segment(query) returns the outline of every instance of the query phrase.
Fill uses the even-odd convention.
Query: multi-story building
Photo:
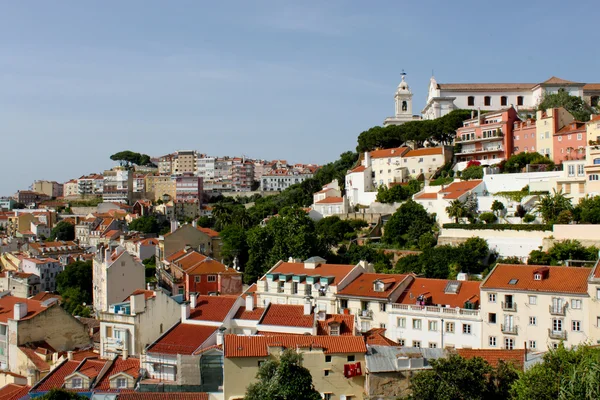
[[[521,111],[531,112],[536,109],[544,95],[556,93],[561,89],[573,96],[579,97],[590,103],[598,100],[598,84],[588,84],[575,82],[553,77],[541,83],[466,83],[450,84],[438,83],[433,76],[430,81],[427,103],[421,113],[424,119],[434,119],[443,116],[456,109],[480,109],[486,111],[493,111],[514,105]]]
[[[28,190],[19,191],[15,194],[14,199],[19,203],[21,203],[27,206],[35,206],[42,202],[50,199],[50,196],[43,193],[39,193],[34,191]]]
[[[525,348],[542,351],[557,347],[562,341],[568,347],[597,339],[598,328],[596,328],[598,311],[595,285],[588,285],[588,278],[595,280],[597,267],[590,273],[590,268],[498,264],[483,281],[481,285],[481,311],[483,322],[483,348]]]
[[[232,161],[231,173],[232,177],[232,189],[235,191],[241,191],[243,192],[251,190],[254,180],[254,164],[244,158],[234,158]]]
[[[53,242],[39,242],[27,243],[22,249],[28,253],[32,257],[49,257],[57,259],[61,256],[66,255],[75,255],[82,254],[86,251],[84,247],[72,241],[55,241]]]
[[[140,260],[131,255],[122,247],[100,246],[93,261],[93,304],[96,312],[107,311],[110,304],[114,304],[123,300],[127,295],[132,293],[136,290],[145,289],[145,267]]]
[[[48,196],[54,198],[63,196],[63,185],[57,182],[53,181],[38,180],[34,182],[33,187],[33,192],[43,193]]]
[[[27,273],[7,270],[0,273],[0,292],[9,291],[12,296],[22,298],[28,298],[36,295],[40,290],[40,280],[39,276],[29,273]]]
[[[177,175],[186,173],[195,174],[197,167],[197,160],[198,156],[196,151],[188,150],[181,150],[176,152],[176,154],[172,160],[172,174]]]
[[[70,198],[77,197],[79,188],[78,181],[75,179],[73,179],[68,181],[63,184],[63,196],[67,198]]]
[[[439,169],[452,160],[452,153],[451,149],[441,146],[443,147],[435,147],[415,149],[408,152],[402,157],[402,169],[405,171],[406,177],[418,178],[418,177],[422,176],[426,179],[428,179]]]
[[[513,151],[513,136],[512,131],[514,124],[518,119],[517,112],[513,106],[500,111],[487,113],[482,115],[478,113],[477,117],[464,121],[463,126],[457,130],[455,142],[460,145],[460,150],[457,150],[456,157],[459,162],[475,160],[486,161],[496,163],[509,158]]]
[[[313,177],[313,173],[302,173],[290,171],[289,169],[277,169],[264,173],[261,179],[261,191],[282,191],[295,184],[298,184]]]
[[[544,155],[550,159],[554,159],[556,153],[553,151],[554,139],[554,135],[564,127],[574,121],[573,117],[567,110],[562,107],[541,111],[537,111],[536,118],[536,144],[537,152]]]
[[[454,221],[446,214],[446,209],[452,201],[457,200],[463,202],[472,196],[474,197],[483,195],[486,191],[484,181],[482,180],[472,180],[468,181],[456,181],[447,186],[426,186],[423,191],[413,195],[413,200],[421,205],[426,209],[428,213],[435,213],[437,217],[437,222],[441,224]]]
[[[197,162],[197,168],[196,175],[203,178],[206,181],[210,180],[211,182],[215,177],[215,166],[216,158],[211,156],[203,155],[199,155]]]
[[[586,124],[586,145],[600,145],[600,115],[592,115],[592,118]]]
[[[173,200],[180,201],[193,201],[191,200],[200,201],[202,198],[202,192],[203,188],[202,183],[202,178],[195,175],[191,173],[185,173],[180,174],[174,177],[175,183],[175,199]]]
[[[173,173],[173,160],[175,156],[174,154],[169,154],[159,158],[158,163],[158,171],[159,175],[164,176],[171,176]]]
[[[559,164],[564,161],[573,160],[579,160],[585,158],[585,148],[587,145],[586,124],[578,121],[573,121],[568,124],[553,134],[553,158],[555,164]]]
[[[160,236],[156,257],[158,270],[162,267],[162,261],[168,257],[188,247],[197,251],[216,260],[220,259],[222,242],[218,232],[207,228],[198,227],[191,224],[187,224],[177,228],[175,223],[170,233]]]
[[[11,197],[0,197],[0,210],[11,211],[16,203],[16,201]]]
[[[140,193],[145,193],[145,180],[146,174],[140,173],[134,173],[133,176],[133,192]]]
[[[59,262],[59,261],[52,258],[47,258],[41,257],[39,258],[25,258],[23,259],[21,268],[23,272],[33,274],[40,278],[40,289],[43,291],[54,291],[57,289],[56,280],[57,275],[65,269]]]
[[[576,204],[580,198],[584,197],[588,194],[586,190],[586,180],[585,171],[586,159],[572,159],[574,160],[563,161],[562,164],[563,165],[562,176],[556,179],[556,186],[553,190],[560,191],[569,196],[573,204]]]
[[[159,175],[161,176],[148,175],[145,179],[145,183],[146,197],[154,201],[168,201],[176,198],[176,182],[170,175],[168,176]]]
[[[600,145],[591,145],[586,147],[586,162],[584,168],[586,180],[586,193],[592,196],[600,194]]]
[[[98,174],[91,174],[82,176],[77,180],[77,195],[81,197],[88,196],[98,196],[102,195],[104,189],[105,179],[104,175]]]
[[[131,169],[124,167],[116,167],[112,169],[104,172],[104,183],[102,197],[104,202],[122,203],[129,204],[133,197],[133,172]]]
[[[181,305],[176,300],[160,290],[153,291],[149,290],[136,290],[127,299],[110,305],[107,311],[100,312],[98,316],[100,323],[100,353],[103,358],[109,357],[115,354],[126,354],[139,356],[148,344],[153,342],[181,320]]]
[[[537,152],[536,120],[532,118],[528,118],[523,121],[517,119],[513,125],[513,154],[516,154],[526,152]]]
[[[402,157],[411,150],[409,147],[398,147],[400,148],[395,148],[375,150],[365,155],[365,166],[371,166],[373,174],[373,181],[376,187],[383,186],[387,186],[389,183],[402,181],[403,175],[401,170],[402,166]]]

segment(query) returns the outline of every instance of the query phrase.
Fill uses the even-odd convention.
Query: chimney
[[[69,360],[73,360],[73,351],[68,351],[67,354],[67,359]]]
[[[123,360],[127,360],[128,356],[128,352],[127,348],[123,348],[122,353],[122,358]]]
[[[52,363],[53,365],[57,363],[58,361],[58,352],[54,352],[53,354],[52,352]]]
[[[170,223],[170,225],[171,233],[175,231],[176,229],[177,231],[178,226],[178,222],[176,220],[172,220]]]
[[[16,303],[14,306],[14,319],[18,321],[26,316],[28,312],[27,305],[26,303]]]
[[[145,309],[145,296],[144,292],[139,294],[133,295],[130,296],[130,311],[131,315],[135,315],[136,314],[144,311]]]
[[[471,110],[471,119],[473,119],[475,115],[474,110]]]
[[[310,315],[312,310],[312,306],[309,299],[306,299],[304,305],[304,315]]]
[[[190,293],[190,307],[191,309],[195,309],[197,305],[197,293]]]
[[[254,298],[253,294],[248,294],[245,299],[245,305],[246,311],[253,311],[254,307]]]
[[[216,344],[219,345],[223,345],[224,339],[224,330],[226,329],[222,327],[221,329],[220,327],[216,334]]]
[[[371,159],[370,152],[366,151],[364,154],[364,159],[363,163],[366,168],[370,167],[371,165]]]
[[[181,319],[183,321],[189,319],[190,313],[190,304],[188,303],[183,303],[181,306],[181,314],[182,312]]]

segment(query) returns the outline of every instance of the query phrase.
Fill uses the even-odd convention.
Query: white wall
[[[562,176],[563,175],[562,171],[553,171],[549,172],[516,173],[510,174],[501,174],[485,175],[483,179],[488,192],[493,193],[504,191],[520,191],[524,186],[529,185],[531,190],[545,190],[550,191],[554,186],[554,180]]]

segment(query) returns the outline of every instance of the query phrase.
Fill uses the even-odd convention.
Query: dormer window
[[[374,291],[377,292],[382,292],[385,290],[385,286],[384,283],[378,280],[377,279],[374,283]]]
[[[79,388],[83,388],[83,382],[82,378],[72,378],[71,383],[72,388],[76,388],[75,389]]]
[[[336,323],[334,323],[329,326],[329,332],[330,336],[339,336],[340,334],[340,324]]]
[[[125,378],[117,378],[116,380],[116,384],[117,388],[121,389],[126,388],[127,388],[127,379]]]
[[[542,275],[538,273],[534,274],[534,280],[538,281],[541,280],[542,280]]]

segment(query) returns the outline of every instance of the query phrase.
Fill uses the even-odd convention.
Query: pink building
[[[462,145],[460,149],[456,154],[458,162],[476,160],[484,161],[491,160],[491,164],[497,163],[510,157],[513,149],[513,128],[515,121],[519,121],[516,110],[512,107],[495,112],[490,112],[476,117],[463,122],[463,126],[457,130],[455,143]]]
[[[196,200],[201,202],[202,197],[203,185],[203,179],[194,175],[190,173],[185,173],[180,175],[175,178],[176,182],[176,195],[175,200],[182,202],[187,202]]]
[[[564,161],[581,159],[585,158],[586,138],[586,123],[577,121],[573,121],[563,127],[553,135],[553,144],[554,154],[553,161],[558,165]]]
[[[536,152],[536,123],[534,119],[528,119],[525,121],[518,120],[513,123],[513,149],[512,154],[516,154],[524,152]]]

